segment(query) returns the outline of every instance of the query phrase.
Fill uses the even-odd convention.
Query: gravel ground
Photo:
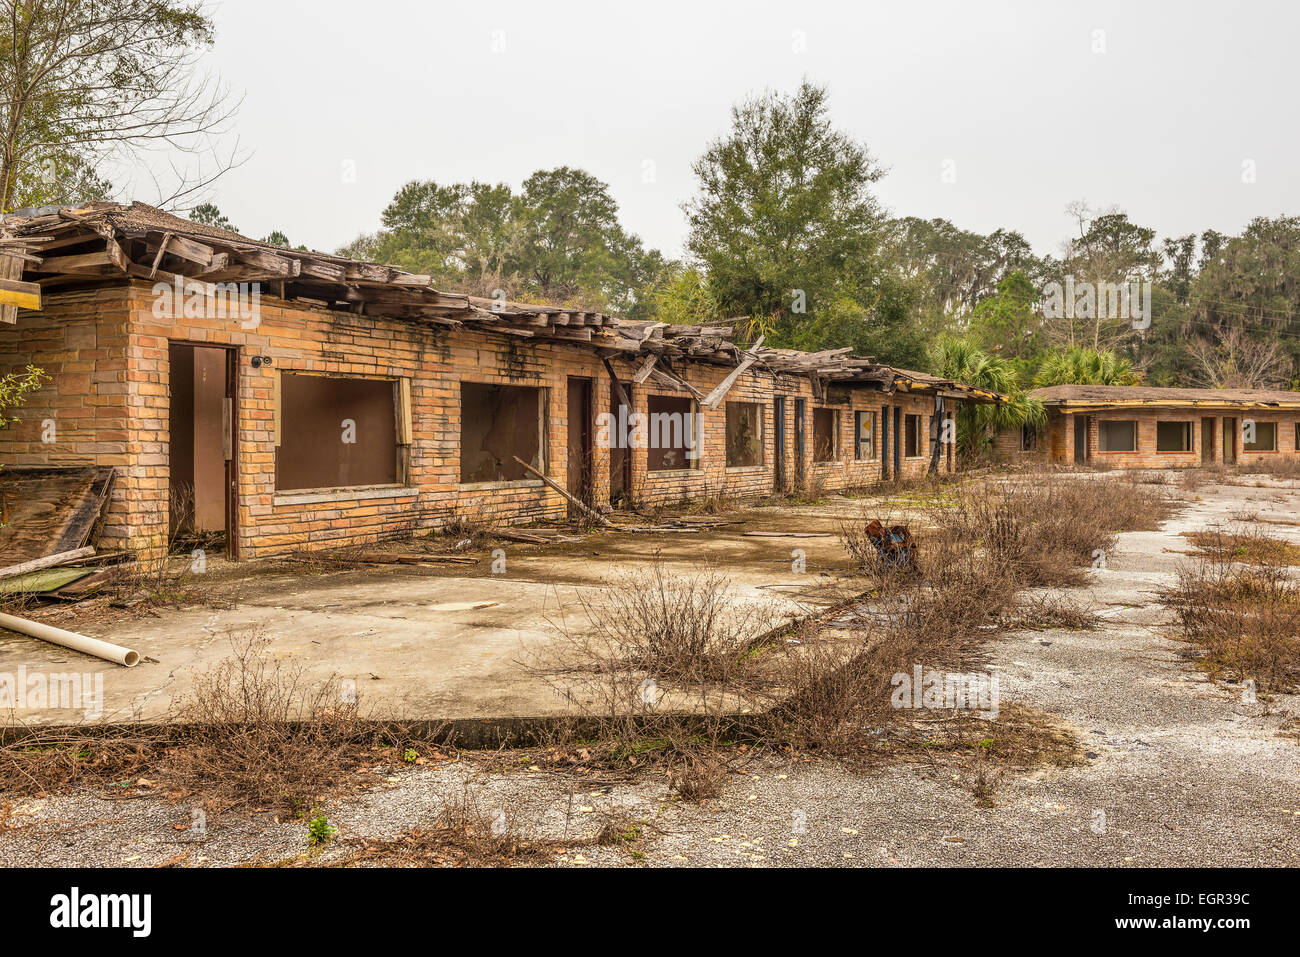
[[[380,771],[376,788],[324,808],[341,833],[314,858],[324,863],[354,851],[362,838],[387,838],[434,819],[446,802],[467,798],[486,811],[502,810],[519,834],[556,841],[557,851],[544,859],[558,866],[630,866],[1219,865],[1296,866],[1300,859],[1300,740],[1281,732],[1300,714],[1300,698],[1285,695],[1265,705],[1245,702],[1240,688],[1209,682],[1187,662],[1153,593],[1169,581],[1188,548],[1179,533],[1255,512],[1259,521],[1290,522],[1300,509],[1300,489],[1211,485],[1182,495],[1190,504],[1159,532],[1126,533],[1088,586],[1072,596],[1096,609],[1106,623],[1096,631],[1013,632],[990,643],[988,665],[999,673],[1001,699],[1045,712],[1073,731],[1087,755],[1082,765],[1008,774],[997,782],[990,806],[980,802],[941,762],[898,764],[858,773],[830,763],[761,759],[729,778],[719,799],[701,804],[678,803],[657,778],[600,789],[552,771],[500,771],[483,758]],[[222,865],[292,861],[305,851],[303,823],[226,815],[200,832],[186,806],[151,797],[110,800],[97,791],[18,802],[0,839],[0,866],[45,865],[95,866]],[[586,844],[606,821],[646,821],[636,842],[604,847]],[[1300,526],[1269,523],[1268,531],[1300,542]]]

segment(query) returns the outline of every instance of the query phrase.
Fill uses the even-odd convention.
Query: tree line
[[[1069,381],[1217,387],[1298,387],[1300,377],[1300,217],[1258,217],[1235,237],[1210,229],[1183,236],[1163,236],[1119,210],[1069,206],[1074,227],[1054,254],[1039,255],[1014,228],[974,233],[943,219],[900,217],[883,208],[874,191],[884,172],[866,145],[833,125],[827,88],[805,81],[794,92],[751,95],[735,105],[726,126],[693,163],[697,189],[685,206],[685,255],[666,257],[625,227],[608,185],[584,169],[567,166],[533,172],[521,184],[408,182],[382,211],[377,231],[359,236],[338,252],[427,274],[450,291],[568,305],[677,324],[737,320],[741,338],[812,351],[844,346],[897,366],[959,377],[1018,397],[1002,415],[1032,419],[1036,409],[1022,394],[1033,386]],[[170,0],[0,0],[0,210],[113,196],[103,170],[166,145],[180,155],[200,160],[235,112],[225,91],[195,71],[196,56],[214,40],[213,22],[201,3]],[[209,163],[179,169],[164,200],[201,222],[235,228],[213,203],[193,204],[234,161],[213,152]],[[288,246],[288,236],[277,230],[264,239]]]

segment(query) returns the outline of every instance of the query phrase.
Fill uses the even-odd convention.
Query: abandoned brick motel
[[[40,310],[8,308],[0,327],[0,375],[39,366],[48,378],[0,435],[0,455],[7,481],[49,490],[79,473],[104,496],[98,545],[157,559],[177,528],[223,534],[227,554],[244,559],[394,538],[468,519],[505,523],[563,517],[573,509],[669,504],[697,497],[767,495],[809,486],[832,491],[955,468],[952,422],[960,403],[997,403],[998,394],[834,350],[815,354],[734,343],[730,327],[672,326],[559,307],[480,299],[437,291],[428,277],[318,253],[287,250],[176,218],[150,206],[106,204],[36,210],[6,219],[8,278],[40,283]],[[14,527],[40,528],[39,511],[60,515],[56,502],[22,501],[5,502]]]
[[[1032,391],[1048,411],[1046,426],[1002,431],[994,444],[1002,454],[1044,457],[1055,463],[1123,468],[1168,468],[1265,463],[1279,459],[1300,459],[1300,393],[1275,390],[1160,388],[1137,386],[1059,385]]]

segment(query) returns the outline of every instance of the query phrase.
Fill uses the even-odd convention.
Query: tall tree
[[[66,202],[102,196],[108,189],[99,172],[107,160],[136,158],[144,151],[166,146],[198,157],[207,153],[236,107],[225,93],[194,71],[197,56],[213,39],[213,22],[200,4],[174,0],[0,0],[0,212],[33,203]],[[200,188],[230,165],[219,160],[214,170],[186,169],[159,202],[171,202]]]
[[[1274,218],[1259,217],[1251,221],[1241,235],[1224,241],[1193,281],[1190,294],[1191,321],[1197,334],[1214,339],[1235,330],[1246,338],[1278,342],[1291,365],[1284,379],[1300,378],[1300,217],[1281,216]]]
[[[382,230],[360,237],[339,251],[343,255],[391,263],[407,270],[429,275],[446,288],[483,296],[523,297],[616,312],[632,318],[645,318],[653,309],[654,287],[668,265],[658,251],[645,249],[639,238],[623,230],[608,185],[585,171],[565,167],[533,173],[518,194],[505,184],[440,184],[429,180],[406,183],[382,213]]]
[[[763,325],[772,344],[793,344],[800,326],[815,320],[846,295],[866,306],[872,299],[870,292],[884,216],[869,187],[883,175],[863,144],[833,127],[828,113],[826,88],[804,81],[792,95],[767,94],[746,100],[732,109],[730,133],[712,143],[692,167],[698,179],[698,193],[684,208],[689,222],[688,249],[706,268],[714,296],[729,315],[746,315]]]

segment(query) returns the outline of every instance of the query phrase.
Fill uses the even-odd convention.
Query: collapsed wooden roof
[[[827,384],[862,384],[887,392],[922,392],[976,402],[998,402],[1003,396],[944,379],[878,364],[870,357],[853,356],[848,348],[813,353],[762,347],[762,339],[748,347],[734,341],[734,322],[691,326],[625,320],[603,313],[569,307],[512,302],[445,292],[436,288],[430,276],[409,273],[388,265],[353,260],[321,252],[288,249],[187,220],[139,202],[128,205],[95,202],[76,207],[45,207],[12,214],[0,222],[0,260],[21,264],[21,276],[50,292],[115,279],[175,282],[177,278],[207,283],[259,282],[265,294],[311,307],[368,316],[381,316],[452,329],[472,328],[533,341],[562,341],[588,344],[607,362],[620,355],[638,362],[634,382],[652,378],[716,406],[722,394],[703,396],[685,382],[674,364],[704,362],[734,367],[725,384],[726,388],[747,368],[810,378],[818,395]]]
[[[1300,409],[1300,392],[1280,390],[1164,388],[1136,386],[1061,385],[1034,390],[1031,395],[1041,400],[1046,407],[1066,411],[1098,411],[1149,407],[1223,409]]]

